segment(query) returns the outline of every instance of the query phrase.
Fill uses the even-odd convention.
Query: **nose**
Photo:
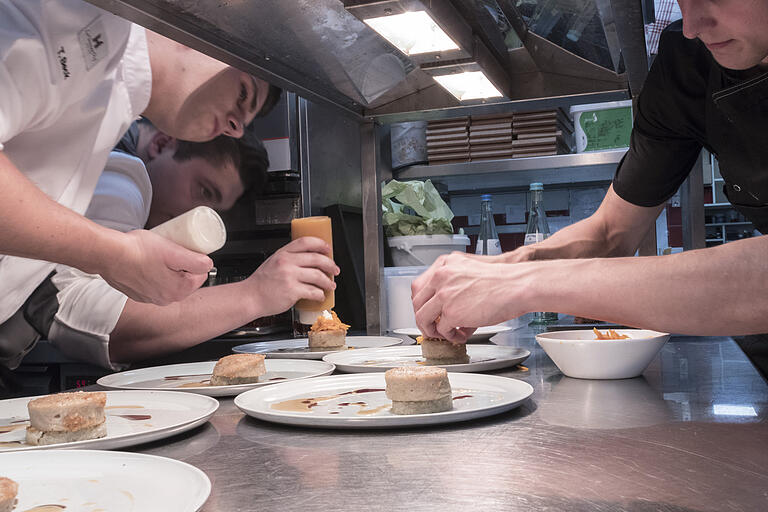
[[[704,2],[697,0],[679,0],[678,2],[683,18],[683,34],[686,38],[691,39],[699,37],[704,30],[713,26],[716,22],[714,18],[707,7],[710,2]]]
[[[225,134],[231,137],[238,138],[242,137],[244,132],[243,127],[243,121],[233,114],[229,114],[227,117],[227,125],[224,131]]]

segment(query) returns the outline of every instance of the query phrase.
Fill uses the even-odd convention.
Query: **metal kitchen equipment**
[[[627,99],[638,94],[649,68],[643,25],[654,20],[652,0],[300,0],[289,2],[274,0],[227,2],[175,0],[89,0],[90,2],[298,94],[296,150],[300,163],[303,215],[318,214],[332,203],[362,207],[364,232],[361,247],[365,254],[365,300],[368,332],[378,334],[385,312],[380,298],[383,245],[380,220],[380,182],[392,176],[388,123],[450,118],[471,114],[488,114]],[[561,179],[555,171],[576,166],[591,180],[607,180],[624,152],[610,151],[587,155],[573,155],[479,162],[472,174],[484,173],[487,188],[503,176],[523,182]],[[368,26],[369,20],[423,9],[455,43],[455,48],[408,55]],[[435,82],[438,78],[468,71],[482,71],[502,97],[460,101]],[[440,174],[472,188],[462,163],[440,166]],[[424,178],[434,171],[413,165],[398,178]]]

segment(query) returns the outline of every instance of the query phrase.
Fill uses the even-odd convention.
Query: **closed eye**
[[[240,95],[239,96],[238,100],[238,104],[241,105],[246,101],[248,94],[247,88],[245,84],[241,83]]]

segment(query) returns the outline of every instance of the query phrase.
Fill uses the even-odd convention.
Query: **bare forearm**
[[[4,154],[0,151],[0,175],[3,185],[0,189],[0,229],[0,253],[61,263],[94,273],[99,271],[99,262],[105,260],[107,254],[119,247],[121,234],[98,225],[52,200],[17,170]]]
[[[185,349],[215,337],[264,315],[262,306],[247,289],[246,281],[217,286],[201,288],[183,300],[166,306],[159,306],[137,302],[129,299],[110,337],[110,359],[116,362],[132,362],[163,355]]]
[[[768,237],[759,237],[718,247],[659,257],[592,259],[527,263],[532,271],[528,278],[528,310],[551,310],[661,331],[695,335],[736,335],[768,332],[768,261],[764,258],[768,247]]]
[[[523,247],[521,256],[524,256],[524,261],[537,260],[587,258],[625,256],[631,255],[635,251],[628,246],[610,238],[602,231],[593,227],[588,219],[563,228],[544,241],[530,246]]]
[[[642,207],[634,205],[620,198],[610,187],[602,203],[596,212],[588,218],[561,229],[548,239],[536,244],[520,248],[502,257],[507,262],[514,262],[540,260],[631,256],[648,232],[654,226],[654,222],[665,205],[660,205],[653,207]]]

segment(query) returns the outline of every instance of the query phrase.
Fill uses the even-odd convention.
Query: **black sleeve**
[[[619,164],[613,182],[614,191],[625,200],[639,206],[651,207],[661,204],[673,195],[688,175],[700,152],[704,138],[705,102],[708,76],[706,55],[701,52],[697,41],[684,40],[678,24],[673,24],[662,34],[658,55],[652,66],[637,103],[637,110],[628,152]]]

